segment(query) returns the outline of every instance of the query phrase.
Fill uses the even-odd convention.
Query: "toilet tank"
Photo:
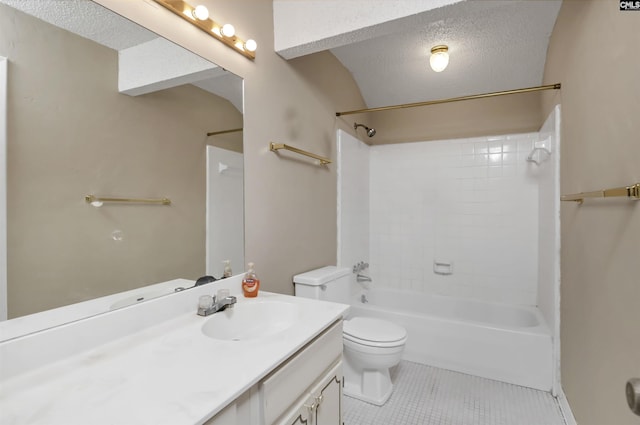
[[[294,276],[293,280],[295,289],[295,296],[335,302],[349,303],[350,285],[351,269],[332,266],[327,266],[322,268],[313,270]]]

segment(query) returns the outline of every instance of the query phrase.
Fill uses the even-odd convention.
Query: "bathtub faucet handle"
[[[363,261],[360,261],[353,266],[353,273],[359,273],[364,270],[368,268],[369,268],[369,264]]]

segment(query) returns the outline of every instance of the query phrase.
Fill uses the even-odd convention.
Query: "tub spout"
[[[357,274],[357,282],[372,282],[372,279],[369,277],[361,274]]]

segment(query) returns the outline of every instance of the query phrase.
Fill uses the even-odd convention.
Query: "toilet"
[[[403,327],[382,319],[356,316],[347,318],[343,323],[344,394],[380,406],[388,400],[393,390],[389,369],[398,364],[401,359],[408,334]],[[295,296],[348,304],[350,300],[350,291],[351,269],[328,266],[294,276]]]

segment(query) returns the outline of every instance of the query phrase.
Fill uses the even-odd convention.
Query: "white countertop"
[[[25,349],[26,341],[0,351],[4,377],[0,386],[0,420],[2,424],[152,424],[200,424],[212,417],[343,315],[349,306],[263,292],[254,300],[238,295],[238,304],[274,300],[299,304],[301,315],[295,325],[274,336],[242,341],[215,340],[204,335],[201,329],[207,318],[196,315],[197,298],[204,290],[197,288],[157,300],[157,306],[168,303],[172,297],[193,303],[194,307],[187,313],[183,312],[151,326],[81,351],[51,363],[27,367],[15,376],[10,376],[11,362],[18,358],[10,350],[48,349],[53,336],[34,334],[27,336],[30,349]],[[153,301],[130,307],[113,319],[120,323],[150,312]],[[106,318],[102,314],[102,326],[96,321],[96,329],[103,329]],[[91,328],[90,318],[84,322],[85,331]],[[75,324],[71,324],[58,332],[69,332]],[[83,337],[75,331],[76,338]]]

